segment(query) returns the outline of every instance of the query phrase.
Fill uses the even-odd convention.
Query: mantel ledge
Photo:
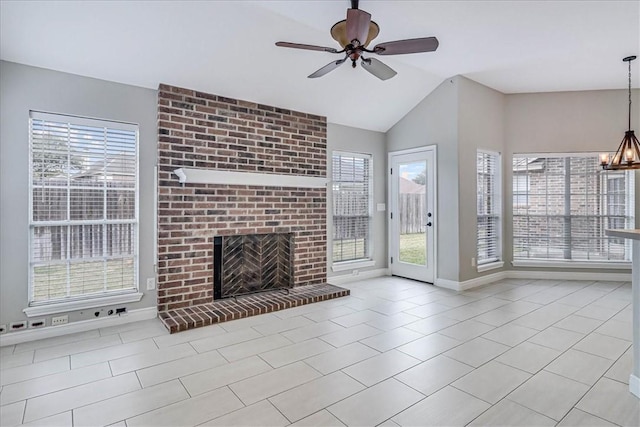
[[[323,177],[319,177],[296,175],[290,175],[259,173],[215,170],[206,169],[184,168],[173,170],[182,184],[194,183],[199,184],[212,184],[243,185],[267,187],[284,187],[307,188],[326,188],[329,179]]]

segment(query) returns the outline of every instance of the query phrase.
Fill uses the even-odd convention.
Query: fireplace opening
[[[214,236],[214,300],[224,298],[234,297],[252,293],[281,289],[289,289],[293,287],[293,256],[294,238],[293,233],[274,233],[270,234],[258,234],[223,236]]]

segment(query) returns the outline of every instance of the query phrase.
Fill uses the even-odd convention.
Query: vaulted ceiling
[[[369,12],[382,29],[373,43],[434,35],[441,41],[436,53],[378,57],[398,72],[398,76],[383,82],[361,69],[345,65],[317,80],[305,76],[338,57],[329,53],[278,48],[273,44],[280,40],[337,47],[329,33],[330,26],[346,17],[347,1],[2,1],[0,13],[0,59],[154,89],[162,82],[208,92],[327,116],[330,122],[381,131],[387,130],[445,79],[459,74],[505,93],[589,90],[627,88],[627,69],[621,58],[640,53],[640,1],[360,1],[360,8]],[[634,64],[634,88],[638,86],[638,60]]]

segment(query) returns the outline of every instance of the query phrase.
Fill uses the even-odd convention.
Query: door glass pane
[[[398,200],[399,228],[399,262],[426,266],[427,258],[426,229],[427,218],[426,205],[426,171],[426,160],[407,163],[400,163],[399,168]]]

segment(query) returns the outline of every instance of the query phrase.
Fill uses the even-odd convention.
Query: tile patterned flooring
[[[640,401],[628,393],[628,379],[631,368],[631,287],[629,283],[581,281],[507,280],[459,293],[404,279],[385,277],[348,284],[351,296],[186,331],[170,335],[158,319],[0,348],[0,425],[77,426],[109,425],[114,426],[341,426],[421,426],[508,425],[531,426],[640,426]]]

